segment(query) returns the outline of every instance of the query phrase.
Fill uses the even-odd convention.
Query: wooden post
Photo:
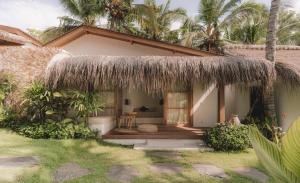
[[[218,122],[223,123],[225,122],[225,90],[224,86],[219,86],[218,91]]]
[[[115,101],[114,99],[115,105],[115,113],[116,115],[115,114],[117,124],[118,126],[120,117],[123,113],[123,89],[118,87],[116,87],[115,90]]]
[[[168,91],[164,94],[164,98],[163,101],[164,99],[163,110],[163,115],[164,113],[163,121],[163,125],[167,126],[168,114]]]
[[[193,105],[193,87],[192,87],[189,93],[189,106],[188,110],[189,118],[189,126],[192,127],[193,127],[193,115],[192,111]]]

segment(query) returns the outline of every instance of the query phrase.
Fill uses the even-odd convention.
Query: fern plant
[[[300,130],[300,118],[298,118],[293,124],[288,131],[283,137],[280,144],[276,144],[270,141],[262,135],[256,127],[250,127],[249,132],[249,136],[254,149],[258,158],[269,174],[273,177],[275,182],[299,183],[300,181],[300,138],[299,134]]]

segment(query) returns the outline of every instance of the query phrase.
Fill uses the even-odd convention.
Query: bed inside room
[[[122,101],[122,114],[126,113],[135,112],[136,114],[136,121],[137,125],[142,124],[155,124],[159,125],[163,124],[163,108],[164,100],[162,96],[158,95],[149,94],[143,91],[134,89],[130,89],[126,90],[123,90]]]

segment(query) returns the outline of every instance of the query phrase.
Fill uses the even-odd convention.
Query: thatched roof
[[[134,87],[143,89],[149,92],[158,92],[164,90],[177,83],[180,83],[189,86],[193,83],[201,83],[204,87],[214,83],[224,85],[236,83],[240,83],[249,84],[258,81],[266,84],[275,79],[275,70],[272,64],[261,59],[253,59],[242,57],[221,56],[205,57],[200,57],[184,56],[180,57],[166,56],[138,56],[140,57],[126,56],[67,56],[63,57],[55,57],[49,64],[46,71],[46,84],[52,88],[78,88],[86,90],[91,89],[96,89],[102,87],[112,86],[111,85],[123,88],[128,87],[131,81]]]
[[[24,38],[24,37],[14,34],[3,31],[0,30],[0,45],[18,45],[31,44],[31,41],[27,39]]]
[[[44,72],[46,67],[48,63],[55,54],[59,52],[59,50],[51,48],[45,48],[30,46],[5,46],[0,48],[0,73],[4,73],[13,74],[15,82],[17,86],[17,92],[19,92],[30,83],[34,80],[37,79],[43,78]]]
[[[30,45],[41,46],[41,43],[36,39],[31,36],[25,32],[17,28],[13,27],[6,26],[4,25],[0,25],[0,46],[5,45],[5,46],[12,45]]]
[[[276,68],[277,74],[286,84],[286,82],[290,84],[290,86],[299,86],[300,84],[300,46],[280,45],[278,45],[276,49]],[[225,46],[225,48],[226,52],[232,55],[243,56],[250,57],[256,59],[261,59],[265,58],[265,45],[238,45],[230,44]]]

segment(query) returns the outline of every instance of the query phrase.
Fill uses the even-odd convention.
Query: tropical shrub
[[[11,107],[7,106],[0,106],[0,127],[5,127],[6,123],[13,122],[17,121],[18,115],[15,110]]]
[[[21,105],[21,109],[24,116],[21,116],[19,121],[12,120],[8,120],[0,126],[3,127],[9,128],[24,136],[32,138],[51,138],[55,139],[78,138],[90,138],[95,137],[95,133],[90,130],[87,124],[87,120],[90,114],[94,112],[102,109],[102,104],[100,99],[96,93],[92,93],[76,91],[52,91],[45,88],[43,84],[39,82],[34,82],[24,93],[24,100]]]
[[[6,74],[0,74],[0,104],[4,104],[4,102],[8,94],[13,91],[14,87],[13,80],[12,82],[12,77]]]
[[[51,119],[57,121],[61,121],[69,116],[70,112],[75,112],[75,116],[71,116],[74,118],[79,118],[79,122],[82,118],[86,123],[89,115],[96,111],[101,110],[103,106],[101,102],[101,98],[94,92],[68,91],[52,91],[45,88],[42,83],[35,82],[25,92],[23,104],[24,110],[28,118],[32,122],[36,122],[40,123],[42,122],[46,122],[47,119]]]
[[[30,121],[36,121],[45,122],[46,120],[46,112],[48,109],[50,101],[51,93],[51,92],[46,90],[41,83],[34,82],[25,92],[24,94],[25,100],[21,103],[24,108],[24,110],[29,118]]]
[[[58,121],[49,120],[48,119],[46,123],[22,123],[16,124],[15,129],[16,132],[21,135],[32,138],[37,139],[45,139],[49,138],[54,139],[60,139],[79,138],[86,139],[91,138],[95,138],[96,136],[96,132],[91,131],[86,125],[85,123],[81,122],[82,123],[77,123],[70,119],[67,118],[62,121]]]
[[[15,112],[13,111],[11,107],[6,104],[6,99],[10,93],[14,90],[15,86],[13,82],[12,76],[3,73],[1,74],[0,75],[0,123],[4,122],[5,121],[15,120],[16,116]],[[1,123],[0,125],[2,125]]]
[[[77,117],[83,118],[87,124],[88,116],[92,113],[96,112],[103,109],[103,105],[100,100],[100,97],[95,93],[97,92],[86,92],[76,91],[72,91],[71,94],[71,100],[70,105],[72,108],[76,113]]]
[[[208,146],[213,148],[217,151],[239,151],[244,150],[249,147],[250,143],[248,136],[248,127],[244,125],[239,125],[223,124],[219,124],[215,127],[211,128],[206,131],[205,140]]]
[[[246,117],[242,122],[243,124],[248,125],[252,125],[256,126],[265,137],[271,140],[273,136],[272,125],[273,125],[272,120],[266,117],[261,119],[257,117]]]
[[[55,91],[55,92],[48,90],[44,87],[42,83],[38,82],[35,82],[25,91],[24,96],[24,101],[22,102],[22,106],[24,111],[29,121],[34,122],[40,122],[38,123],[44,122],[49,118],[57,120],[63,120],[63,119],[68,112],[69,107],[69,98],[63,92],[59,92]]]
[[[296,183],[300,182],[300,161],[299,157],[300,153],[300,140],[299,136],[300,122],[300,118],[298,118],[292,125],[286,134],[282,138],[279,145],[270,141],[260,133],[256,127],[250,127],[249,132],[249,136],[253,147],[259,160],[268,172],[274,179],[275,182],[278,182]]]

